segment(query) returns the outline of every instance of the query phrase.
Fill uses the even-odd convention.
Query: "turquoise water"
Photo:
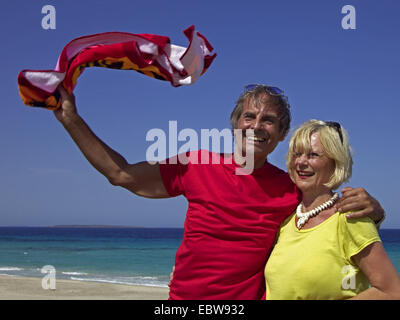
[[[0,227],[0,275],[18,276],[43,277],[41,270],[46,264],[55,267],[57,279],[64,279],[158,286],[167,287],[176,251],[182,239],[184,229],[123,228],[44,228],[22,227]],[[400,229],[385,229],[379,231],[386,249],[392,261],[400,274]]]
[[[57,279],[65,279],[159,286],[167,287],[176,251],[181,241],[183,234],[183,229],[152,229],[104,228],[0,228],[0,274],[23,276],[43,277],[41,270],[43,266],[50,265],[55,267]]]
[[[398,273],[400,273],[400,229],[384,229],[379,231],[380,236],[382,240],[384,246]]]

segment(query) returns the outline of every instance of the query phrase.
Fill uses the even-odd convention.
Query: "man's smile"
[[[249,141],[254,142],[258,142],[260,143],[265,142],[268,140],[264,137],[254,136],[246,136],[246,139]]]

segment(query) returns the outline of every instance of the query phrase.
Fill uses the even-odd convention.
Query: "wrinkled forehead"
[[[244,105],[251,105],[255,106],[260,107],[273,104],[272,101],[271,96],[263,92],[255,95],[253,94],[246,97],[244,101]]]
[[[243,105],[243,109],[242,113],[246,111],[252,110],[265,113],[271,113],[278,114],[278,109],[280,108],[276,105],[271,97],[264,93],[263,93],[256,96],[250,96],[246,98]]]

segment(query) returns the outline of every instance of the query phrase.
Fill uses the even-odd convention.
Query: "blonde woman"
[[[303,198],[296,211],[281,226],[275,246],[265,267],[266,300],[285,299],[400,299],[400,278],[383,247],[374,222],[368,218],[348,220],[345,213],[335,212],[335,202],[339,196],[333,191],[350,178],[352,171],[352,158],[347,133],[338,123],[310,120],[301,126],[294,134],[290,141],[287,159],[287,167],[290,177],[303,194]]]

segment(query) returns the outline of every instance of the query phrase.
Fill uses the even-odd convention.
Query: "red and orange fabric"
[[[125,70],[133,70],[154,78],[170,82],[173,87],[192,84],[208,69],[217,53],[212,54],[213,48],[206,38],[198,32],[192,26],[183,31],[190,43],[187,48],[171,44],[169,37],[151,34],[135,34],[120,32],[109,32],[86,36],[74,39],[65,46],[54,70],[22,70],[18,76],[18,86],[20,95],[25,105],[44,108],[54,110],[60,107],[62,101],[56,88],[61,84],[71,94],[77,84],[77,80],[86,67],[101,67]]]

